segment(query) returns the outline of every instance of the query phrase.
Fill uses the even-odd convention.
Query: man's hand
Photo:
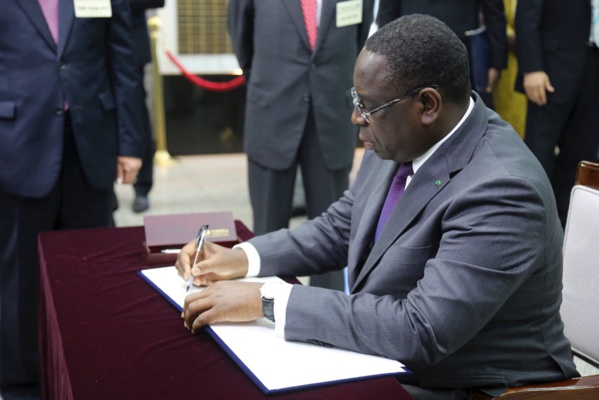
[[[547,92],[553,93],[555,90],[551,84],[548,75],[543,71],[538,71],[524,74],[524,79],[523,83],[526,94],[529,100],[539,106],[544,106],[547,102]]]
[[[488,83],[485,89],[486,94],[487,93],[492,93],[492,92],[497,85],[500,77],[500,72],[498,69],[494,68],[489,68],[488,73]]]
[[[118,156],[117,161],[117,183],[131,184],[135,183],[137,176],[142,164],[142,160],[140,158],[124,156]]]
[[[179,274],[183,279],[188,280],[190,272],[195,276],[194,283],[196,286],[209,285],[217,281],[228,280],[246,276],[248,269],[248,260],[245,252],[240,249],[229,249],[211,242],[206,241],[198,263],[194,266],[190,265],[195,255],[195,239],[183,247],[179,253],[177,261],[175,265]]]
[[[252,321],[263,317],[262,305],[260,289],[263,283],[222,281],[215,283],[199,292],[193,293],[186,297],[182,315],[185,327],[195,333],[204,326],[219,322],[241,322]]]

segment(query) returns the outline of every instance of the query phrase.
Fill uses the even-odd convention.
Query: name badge
[[[75,14],[76,18],[108,18],[112,17],[111,0],[74,0]]]
[[[362,22],[363,16],[362,14],[363,10],[363,0],[350,0],[348,1],[344,1],[336,4],[336,27],[342,27],[359,24]]]

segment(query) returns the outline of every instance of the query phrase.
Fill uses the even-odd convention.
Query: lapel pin
[[[440,186],[441,185],[441,181],[439,180],[438,179],[435,183],[436,186]]]

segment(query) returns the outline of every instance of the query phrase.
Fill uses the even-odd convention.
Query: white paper
[[[265,387],[269,391],[274,391],[309,385],[323,384],[327,382],[356,379],[362,377],[367,377],[405,373],[405,368],[400,362],[381,357],[363,354],[341,349],[325,347],[304,343],[287,341],[274,334],[274,323],[264,318],[250,323],[222,323],[209,326],[226,345]],[[186,282],[178,276],[175,266],[141,270],[143,275],[182,308],[184,303]],[[264,278],[246,278],[241,281],[265,282],[270,281],[283,281],[276,277],[266,277]],[[194,286],[189,292],[202,290]]]

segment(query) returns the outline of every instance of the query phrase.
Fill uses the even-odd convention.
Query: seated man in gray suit
[[[186,298],[183,316],[186,326],[194,333],[205,325],[223,321],[246,321],[266,317],[276,322],[275,334],[283,334],[286,340],[319,343],[400,360],[414,373],[400,379],[415,398],[465,398],[476,389],[496,396],[508,387],[534,382],[558,380],[578,376],[560,318],[563,234],[550,184],[541,166],[512,128],[484,105],[477,94],[470,90],[468,59],[464,45],[446,25],[433,17],[414,14],[396,20],[372,35],[357,59],[354,72],[355,109],[352,116],[366,149],[360,171],[350,189],[321,216],[291,231],[283,230],[254,238],[232,250],[208,242],[200,262],[191,269],[195,283],[210,286]],[[227,280],[248,275],[308,275],[339,269],[349,265],[350,296],[338,291],[299,285],[231,282]],[[177,266],[182,277],[188,277],[195,244],[189,243],[179,255]],[[393,206],[389,192],[399,198]]]

